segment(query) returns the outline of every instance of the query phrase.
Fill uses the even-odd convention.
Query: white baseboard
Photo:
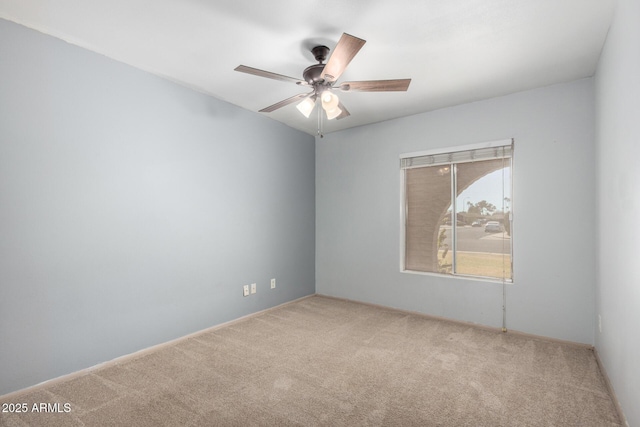
[[[629,426],[619,401],[615,393],[614,389],[602,362],[596,348],[594,346],[594,354],[599,368],[604,378],[606,386],[612,398],[615,407],[621,422],[627,427]]]

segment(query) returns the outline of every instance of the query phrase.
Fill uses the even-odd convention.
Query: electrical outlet
[[[277,279],[273,278],[271,280],[271,289],[275,289],[276,287],[276,280]]]
[[[244,285],[243,288],[243,296],[245,297],[249,296],[249,285]]]
[[[251,286],[251,294],[255,294],[257,290],[257,288],[256,283],[252,283]]]

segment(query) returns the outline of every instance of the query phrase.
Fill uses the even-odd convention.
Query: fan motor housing
[[[316,83],[320,83],[324,80],[321,76],[323,70],[325,66],[324,64],[316,64],[306,68],[303,73],[303,77],[305,81],[311,85],[313,85]]]

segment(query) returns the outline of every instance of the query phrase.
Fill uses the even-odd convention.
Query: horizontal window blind
[[[455,163],[464,163],[485,160],[507,158],[512,157],[512,145],[503,145],[505,146],[489,147],[460,151],[455,151],[444,153],[440,153],[401,158],[401,169],[408,169],[420,167],[433,166]]]

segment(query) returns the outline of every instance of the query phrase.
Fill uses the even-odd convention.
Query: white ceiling
[[[268,0],[0,0],[0,16],[206,93],[254,112],[305,90],[293,84],[236,72],[234,68],[241,64],[301,79],[304,68],[316,63],[308,49],[320,43],[333,48],[343,32],[365,39],[366,43],[339,81],[406,78],[413,78],[407,93],[337,93],[351,113],[350,117],[325,123],[325,132],[333,131],[488,98],[593,75],[609,26],[616,0]],[[292,127],[314,135],[317,129],[315,114],[306,120],[292,104],[267,115]]]

